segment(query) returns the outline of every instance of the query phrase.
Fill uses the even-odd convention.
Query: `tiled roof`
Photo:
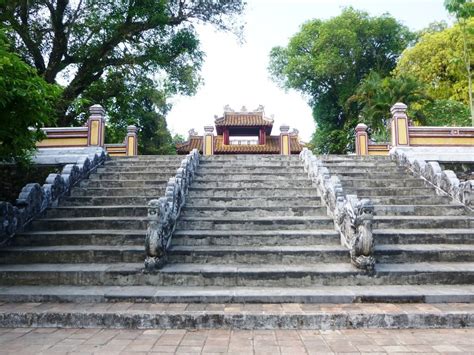
[[[202,136],[191,136],[187,142],[180,143],[176,145],[176,149],[178,154],[187,154],[193,150],[194,149],[198,149],[199,152],[202,153]]]
[[[224,116],[215,120],[215,126],[218,127],[243,126],[246,127],[261,127],[259,126],[272,127],[273,125],[273,120],[269,118],[265,118],[262,113],[257,112],[247,113],[238,113],[240,112],[230,113],[226,112]]]
[[[280,141],[279,136],[266,136],[266,145],[223,145],[223,136],[214,136],[214,146],[215,154],[280,154]],[[202,136],[192,136],[188,142],[176,145],[178,154],[188,154],[192,149],[197,148],[202,154]],[[300,153],[304,146],[299,141],[298,136],[290,136],[290,147],[292,155]]]

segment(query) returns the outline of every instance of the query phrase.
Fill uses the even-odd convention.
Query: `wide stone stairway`
[[[112,322],[124,327],[181,326],[222,326],[226,315],[218,305],[232,303],[301,303],[416,302],[437,303],[474,301],[474,216],[465,206],[438,192],[424,180],[408,173],[387,158],[327,156],[321,158],[332,174],[340,176],[345,193],[371,199],[375,206],[374,229],[376,266],[372,274],[350,264],[349,250],[340,244],[340,237],[321,199],[304,170],[298,156],[223,155],[202,158],[174,232],[167,262],[159,271],[145,272],[143,268],[147,201],[163,195],[165,182],[176,173],[181,157],[142,157],[109,161],[55,208],[48,210],[46,216],[33,222],[29,231],[16,236],[12,246],[0,251],[0,301],[119,302],[118,301],[205,304],[186,315],[172,306],[166,307],[177,312],[157,320],[157,314],[130,313],[130,318],[117,319],[109,311],[107,321],[94,319],[84,325]],[[246,324],[238,314],[226,325],[249,327],[264,326],[260,311]],[[279,314],[272,321],[283,327],[298,327],[296,318]],[[13,313],[0,313],[0,319],[15,319]],[[318,318],[312,317],[309,327],[317,327]],[[460,323],[470,316],[462,314]],[[346,317],[342,322],[353,322]]]
[[[21,299],[23,292],[25,299],[41,299],[48,296],[43,287],[53,286],[60,287],[52,290],[50,296],[54,299],[58,293],[69,299],[74,300],[74,289],[67,286],[89,286],[111,284],[110,273],[114,271],[117,276],[122,270],[134,269],[138,274],[143,266],[144,254],[144,234],[147,224],[147,201],[162,196],[169,178],[174,176],[182,158],[177,156],[140,156],[132,158],[118,158],[108,161],[86,180],[72,190],[71,196],[64,198],[56,208],[48,209],[45,216],[32,222],[28,230],[15,236],[11,247],[0,249],[0,285],[32,285],[40,287],[25,289],[11,299]]]

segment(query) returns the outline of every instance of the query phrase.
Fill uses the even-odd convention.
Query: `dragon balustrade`
[[[199,153],[197,149],[193,149],[182,161],[180,166],[177,170],[176,176],[169,179],[165,192],[165,196],[158,199],[153,199],[148,202],[148,224],[145,241],[145,249],[146,253],[145,266],[146,270],[150,271],[161,268],[166,262],[168,251],[171,242],[171,238],[176,226],[177,221],[185,201],[189,186],[193,180],[196,171],[199,164]]]
[[[299,155],[304,164],[305,171],[317,189],[328,209],[329,214],[333,217],[336,228],[340,234],[341,238],[341,243],[348,248],[350,252],[351,262],[358,268],[368,271],[372,271],[375,265],[374,250],[374,241],[372,231],[372,222],[374,215],[374,207],[369,199],[360,199],[355,195],[345,195],[340,181],[338,177],[330,174],[329,170],[322,161],[306,148]]]
[[[474,208],[474,180],[460,181],[453,170],[443,170],[438,162],[434,161],[430,161],[428,162],[413,155],[408,151],[393,149],[390,152],[390,157],[400,165],[412,171],[417,175],[421,176],[431,183],[457,200],[461,202],[470,208]]]
[[[0,202],[0,246],[6,244],[14,235],[22,230],[30,221],[39,216],[48,208],[56,206],[60,198],[68,194],[73,186],[83,179],[88,177],[99,165],[103,164],[107,157],[105,151],[96,152],[93,157],[81,157],[75,164],[68,164],[64,166],[60,174],[53,173],[48,175],[44,184],[30,183],[23,187],[14,205],[8,202]]]

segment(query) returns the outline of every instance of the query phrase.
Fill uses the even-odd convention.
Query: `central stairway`
[[[373,275],[356,268],[350,262],[349,251],[340,244],[340,237],[316,189],[308,178],[298,156],[261,155],[222,155],[202,157],[173,236],[167,264],[155,272],[143,272],[147,201],[163,195],[166,181],[174,175],[180,163],[181,157],[144,157],[112,160],[78,187],[58,207],[48,210],[46,216],[33,222],[29,230],[15,237],[12,246],[0,250],[0,301],[146,302],[255,303],[289,302],[312,303],[396,302],[474,302],[474,220],[472,212],[417,177],[411,175],[386,158],[329,156],[322,159],[331,173],[339,176],[345,192],[372,199],[376,212],[374,227],[376,267]]]

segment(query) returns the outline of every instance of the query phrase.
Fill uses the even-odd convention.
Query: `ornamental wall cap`
[[[104,108],[100,105],[98,104],[94,104],[96,105],[92,105],[89,109],[90,114],[92,115],[105,116],[105,112]]]
[[[400,102],[397,102],[391,107],[390,111],[392,114],[392,115],[396,113],[406,113],[407,109],[408,106],[405,104]]]

